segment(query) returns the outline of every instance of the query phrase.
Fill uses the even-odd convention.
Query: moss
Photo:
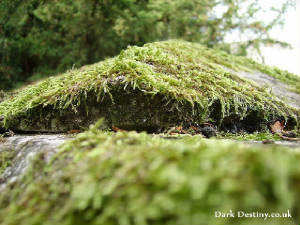
[[[278,141],[283,139],[278,135],[275,134],[275,135],[269,132],[256,132],[251,134],[243,133],[236,134],[221,132],[218,137],[224,139],[222,138],[237,140],[249,140],[258,141],[271,140]]]
[[[0,103],[8,99],[12,98],[12,96],[16,93],[11,92],[13,91],[7,92],[2,91],[4,90],[0,90]]]
[[[65,117],[70,117],[70,113],[76,114],[81,107],[87,116],[83,120],[89,124],[96,121],[86,121],[90,112],[91,105],[113,112],[118,111],[109,107],[115,105],[114,100],[125,93],[130,94],[124,98],[131,98],[130,93],[138,92],[151,99],[154,95],[163,100],[155,108],[164,108],[160,104],[169,104],[165,108],[172,109],[176,117],[187,112],[197,117],[184,116],[183,121],[193,120],[197,122],[206,121],[212,121],[220,127],[225,118],[232,123],[244,120],[252,121],[254,114],[256,124],[279,116],[290,117],[296,125],[297,110],[290,107],[267,91],[253,83],[224,70],[221,65],[237,70],[258,70],[266,72],[270,75],[280,77],[288,83],[298,85],[295,76],[257,63],[247,58],[231,56],[221,52],[188,42],[171,40],[172,41],[159,42],[147,44],[142,47],[131,47],[121,52],[119,56],[91,65],[87,66],[41,81],[22,90],[13,98],[0,104],[0,115],[4,115],[4,125],[8,128],[20,127],[21,130],[44,121],[45,116],[50,115],[51,119],[63,123]],[[108,98],[112,101],[108,105],[101,105],[102,101]],[[85,104],[89,99],[96,99],[90,105]],[[142,105],[138,110],[143,110]],[[123,116],[117,113],[117,117]],[[110,116],[107,120],[113,120]],[[52,113],[57,113],[55,117]],[[110,114],[106,112],[102,114]]]
[[[94,127],[88,131],[79,135],[73,140],[65,144],[49,165],[45,166],[42,154],[34,162],[30,171],[25,178],[2,191],[0,198],[0,225],[22,224],[27,225],[50,225],[54,224],[67,225],[75,224],[79,225],[150,224],[206,225],[215,224],[237,224],[241,225],[252,224],[260,224],[262,220],[267,224],[295,224],[299,217],[299,152],[277,147],[267,148],[251,147],[226,140],[203,139],[199,137],[185,137],[179,140],[168,140],[142,133],[129,132],[109,133],[98,130]],[[261,218],[245,218],[219,219],[214,217],[214,211],[226,211],[230,209],[234,211],[243,210],[249,212],[286,212],[287,209],[291,210],[292,218],[269,218],[265,221]]]
[[[240,56],[235,56],[227,54],[222,52],[218,52],[211,50],[212,52],[208,54],[213,56],[212,57],[211,59],[216,63],[227,67],[236,71],[255,72],[261,72],[273,77],[277,79],[290,86],[290,90],[294,92],[299,94],[300,87],[299,76],[296,75],[284,70],[282,70],[274,66],[270,66],[256,62],[255,60],[246,57]]]
[[[8,167],[11,166],[12,161],[15,156],[16,153],[10,149],[4,149],[0,150],[0,176],[4,170]],[[0,145],[1,143],[1,135],[0,137]],[[1,183],[1,178],[0,181]]]

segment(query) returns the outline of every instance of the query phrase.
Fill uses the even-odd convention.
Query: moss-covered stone
[[[0,225],[51,225],[55,224],[66,225],[114,225],[121,224],[144,225],[150,224],[163,225],[167,224],[190,225],[224,225],[229,224],[236,225],[263,224],[275,225],[286,224],[296,224],[299,218],[299,151],[284,148],[272,147],[251,147],[226,140],[204,139],[198,136],[190,137],[185,137],[179,140],[168,140],[142,133],[129,132],[107,133],[98,130],[96,125],[88,131],[79,135],[73,140],[64,145],[61,152],[57,154],[50,164],[46,165],[43,154],[38,156],[25,177],[3,190],[0,196]],[[228,218],[216,218],[213,212],[218,211],[227,212],[230,208],[234,212],[243,211],[247,212],[284,213],[290,210],[291,218]]]
[[[298,114],[296,109],[286,104],[280,99],[255,83],[242,78],[224,68],[228,68],[232,70],[255,71],[265,72],[292,85],[291,87],[298,88],[298,78],[291,74],[259,64],[247,58],[233,56],[195,44],[182,41],[172,41],[159,42],[148,44],[142,47],[130,47],[118,56],[95,64],[83,67],[45,80],[19,91],[14,98],[5,101],[0,104],[0,124],[8,129],[20,131],[63,132],[89,126],[101,117],[105,118],[104,127],[116,126],[126,129],[153,131],[180,124],[185,125],[210,121],[223,130],[244,130],[251,132],[264,129],[267,121],[283,115],[288,120],[290,127],[294,127],[297,123]]]
[[[59,146],[71,137],[64,135],[47,135],[16,135],[9,137],[4,138],[4,142],[1,142],[1,134],[0,137],[0,192],[9,184],[17,180],[21,179],[26,172],[31,163],[32,159],[41,153],[43,156],[43,163],[47,163],[55,153],[59,150]]]

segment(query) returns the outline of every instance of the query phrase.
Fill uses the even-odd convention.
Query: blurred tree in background
[[[266,11],[262,8],[258,0],[125,0],[0,0],[0,89],[8,90],[25,81],[32,80],[53,74],[75,67],[95,62],[107,57],[116,55],[129,45],[141,45],[147,42],[177,38],[204,44],[211,47],[220,48],[228,52],[240,55],[246,55],[250,46],[259,50],[260,44],[280,43],[269,36],[269,32],[273,27],[282,23],[282,17],[289,7],[295,5],[295,0],[291,0],[281,4],[276,4],[278,8],[271,8]],[[225,38],[236,32],[243,35],[243,39],[233,45],[225,42]],[[271,16],[267,20],[261,21],[260,13],[267,13]]]

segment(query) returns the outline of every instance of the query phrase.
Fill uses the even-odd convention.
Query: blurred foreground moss
[[[1,193],[0,202],[0,225],[7,225],[76,225],[124,225],[135,224],[139,225],[152,224],[160,225],[171,224],[185,225],[258,224],[295,224],[299,217],[299,151],[285,148],[264,148],[248,146],[227,140],[203,139],[197,136],[174,140],[169,140],[143,133],[129,132],[107,133],[92,128],[88,131],[78,135],[75,139],[64,144],[61,150],[54,158],[50,164],[46,165],[41,154],[33,162],[31,168],[22,180],[8,187]],[[292,218],[270,218],[266,220],[259,218],[214,218],[215,211],[230,211],[243,210],[247,212],[285,212],[289,209],[292,214]]]

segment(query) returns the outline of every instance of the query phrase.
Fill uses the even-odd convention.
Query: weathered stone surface
[[[223,204],[222,200],[229,190],[229,195],[225,199],[234,199],[237,208],[242,201],[240,196],[246,196],[252,193],[255,198],[259,189],[261,209],[274,207],[274,200],[266,207],[265,203],[270,201],[269,193],[278,194],[270,199],[275,199],[279,210],[285,207],[280,196],[287,193],[290,200],[287,204],[292,206],[293,213],[299,212],[297,198],[299,194],[299,168],[298,164],[299,148],[293,150],[268,147],[248,147],[229,141],[211,140],[204,140],[200,137],[194,138],[185,137],[181,140],[164,140],[160,141],[145,134],[129,133],[121,132],[115,135],[106,134],[93,129],[82,134],[64,148],[65,154],[57,155],[56,160],[48,168],[43,165],[57,149],[48,146],[57,146],[66,138],[59,136],[33,136],[12,137],[7,140],[19,150],[13,166],[10,170],[14,175],[7,178],[7,182],[11,182],[15,179],[19,180],[26,167],[23,158],[29,158],[43,151],[42,157],[36,158],[33,168],[22,182],[16,182],[3,190],[4,184],[2,184],[1,195],[1,215],[8,215],[12,218],[19,216],[19,212],[26,211],[23,221],[30,216],[39,218],[38,222],[29,221],[26,225],[37,224],[69,224],[77,224],[76,221],[82,218],[88,218],[83,224],[97,224],[98,215],[103,215],[103,210],[108,209],[108,213],[114,208],[114,218],[119,218],[119,212],[128,206],[127,202],[132,202],[130,206],[134,209],[139,202],[139,196],[143,197],[143,209],[147,207],[150,198],[154,197],[159,199],[150,203],[154,205],[159,204],[161,210],[165,205],[165,198],[160,198],[167,195],[168,199],[181,197],[175,209],[182,211],[180,206],[186,204],[193,210],[199,206],[199,201],[208,202],[210,198],[216,198],[217,193],[219,201],[216,207]],[[200,192],[204,198],[195,199],[194,191],[201,189],[204,184],[206,192]],[[100,204],[102,208],[93,211],[94,202],[100,199],[104,199]],[[53,218],[62,212],[61,220],[53,223]],[[228,179],[235,189],[228,189]],[[85,208],[78,207],[85,198]],[[95,220],[91,223],[87,215],[92,215]],[[180,184],[180,192],[173,193]],[[254,203],[253,210],[257,209],[258,204]],[[24,224],[20,220],[12,224]],[[273,192],[285,187],[282,192]],[[66,215],[74,220],[65,220]],[[33,151],[35,144],[40,148]],[[164,218],[168,218],[168,212]],[[164,220],[159,224],[164,224]]]
[[[274,146],[278,146],[287,147],[292,149],[296,151],[299,151],[300,143],[299,141],[288,141],[284,140],[280,141],[273,141],[273,143],[269,144],[265,144],[261,141],[255,141],[251,140],[253,141],[241,141],[244,143],[249,145],[262,146],[267,146],[265,145]]]
[[[193,110],[191,104],[176,104],[175,100],[168,100],[160,95],[153,96],[145,95],[140,90],[131,90],[124,91],[122,87],[118,91],[112,92],[114,100],[107,96],[99,103],[93,95],[80,105],[75,111],[70,108],[65,110],[56,110],[49,107],[40,109],[40,115],[38,112],[36,117],[33,116],[29,118],[23,117],[17,119],[14,128],[15,132],[50,132],[57,133],[70,131],[70,130],[86,128],[101,118],[105,118],[102,128],[110,128],[116,126],[122,129],[129,130],[156,132],[163,128],[165,128],[183,123],[187,124],[197,120],[197,116],[193,115]]]
[[[161,95],[149,96],[138,90],[125,90],[121,86],[119,89],[111,93],[114,97],[113,101],[107,94],[100,103],[93,94],[74,111],[70,108],[63,110],[57,110],[50,107],[42,108],[37,109],[34,116],[16,118],[13,129],[16,133],[21,132],[33,133],[37,132],[48,133],[65,133],[69,131],[78,129],[82,130],[87,128],[101,118],[104,118],[103,129],[109,129],[113,126],[127,130],[146,131],[151,133],[156,132],[161,132],[175,126],[182,125],[188,127],[196,123],[201,123],[203,119],[202,112],[198,111],[196,106],[194,109],[190,103],[177,103],[176,100],[170,100]],[[265,128],[266,122],[262,119],[260,115],[253,111],[241,120],[240,116],[236,114],[232,114],[224,117],[219,127],[221,130],[228,131],[235,133],[243,130],[249,132],[258,131]],[[220,121],[221,109],[220,103],[217,101],[207,110],[211,112],[209,116],[215,121]],[[294,125],[294,120],[290,122]]]
[[[269,87],[272,92],[275,95],[281,99],[285,101],[285,103],[291,106],[296,108],[300,108],[300,97],[299,93],[296,93],[290,90],[290,87],[286,84],[273,77],[263,73],[259,72],[251,72],[253,73],[241,71],[239,72],[227,69],[229,71],[243,78],[245,78],[253,81],[257,84],[262,87]]]
[[[24,132],[33,133],[37,132],[48,133],[61,133],[79,129],[85,129],[98,120],[103,117],[105,119],[102,128],[109,129],[114,126],[127,130],[145,131],[152,132],[159,132],[174,126],[181,124],[187,126],[201,121],[202,113],[195,111],[190,103],[177,103],[175,99],[171,100],[162,95],[154,95],[156,96],[145,95],[142,91],[129,89],[124,90],[123,86],[119,86],[116,90],[110,93],[114,96],[113,100],[107,95],[102,99],[101,103],[97,100],[95,94],[91,93],[89,98],[78,107],[75,111],[70,108],[63,110],[57,110],[50,107],[40,108],[36,110],[34,116],[16,118],[13,128],[14,132]],[[233,114],[223,118],[223,123],[219,126],[221,130],[229,131],[234,133],[243,130],[250,132],[258,131],[265,126],[265,122],[254,112],[241,120],[239,116]],[[247,73],[247,79],[251,79],[255,82],[261,80],[263,81],[257,83],[260,85],[273,85],[275,94],[282,99],[287,98],[287,103],[294,107],[300,107],[300,103],[296,101],[299,95],[288,90],[286,85],[276,79],[260,73],[252,73],[238,72],[237,74],[242,77]],[[213,111],[209,116],[218,122],[221,109],[217,100],[208,111]],[[3,119],[0,115],[0,130]]]
[[[70,138],[64,135],[42,135],[26,136],[18,135],[12,137],[6,138],[4,143],[0,143],[0,155],[2,151],[14,151],[14,158],[12,159],[11,166],[7,167],[4,172],[0,176],[0,191],[9,183],[14,181],[24,173],[30,164],[31,160],[39,153],[44,153],[45,162],[48,162],[53,155],[58,151],[58,147],[67,140]]]

